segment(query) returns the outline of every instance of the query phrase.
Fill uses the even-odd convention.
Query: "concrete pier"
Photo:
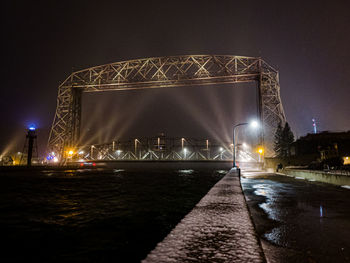
[[[255,262],[266,262],[260,245],[253,226],[236,171],[229,171],[208,193],[194,208],[168,235],[163,241],[158,244],[154,250],[153,249],[142,263],[157,262]]]

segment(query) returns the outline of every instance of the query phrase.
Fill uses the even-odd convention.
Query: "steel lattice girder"
[[[58,153],[62,153],[65,146],[74,146],[78,144],[81,118],[81,92],[88,92],[109,91],[171,87],[186,86],[247,82],[257,81],[259,85],[259,103],[260,117],[265,129],[266,144],[270,141],[271,131],[275,129],[280,122],[285,123],[285,116],[280,96],[278,72],[260,58],[223,55],[188,55],[186,56],[177,56],[139,59],[114,63],[93,67],[72,73],[58,88],[57,107],[49,138],[48,145],[49,150]]]
[[[186,148],[188,152],[186,159],[191,160],[213,160],[217,159],[232,160],[232,142],[221,142],[212,140],[189,138],[184,139],[185,144],[183,144],[183,138],[177,137],[173,138],[162,136],[156,137],[145,137],[137,139],[137,142],[132,139],[121,141],[120,140],[107,143],[90,145],[85,145],[78,147],[86,155],[82,159],[86,158],[89,160],[150,160],[154,159],[163,160],[184,160],[184,154],[183,149]],[[237,146],[238,157],[244,155],[252,160],[257,158],[258,153],[253,154],[243,148],[245,147]],[[137,143],[137,147],[134,146]]]

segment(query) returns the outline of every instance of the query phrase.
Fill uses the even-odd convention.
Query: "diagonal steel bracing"
[[[260,58],[223,55],[189,55],[185,56],[178,56],[138,59],[113,63],[94,67],[72,73],[58,88],[57,107],[49,138],[48,145],[49,150],[61,155],[65,147],[77,146],[79,139],[81,116],[81,96],[83,92],[112,91],[186,86],[203,85],[212,85],[224,83],[257,82],[259,91],[259,109],[261,121],[264,125],[263,139],[271,155],[272,135],[279,122],[284,123],[286,120],[280,96],[280,90],[278,72]]]

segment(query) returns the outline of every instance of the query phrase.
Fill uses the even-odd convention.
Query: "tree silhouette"
[[[274,138],[274,150],[276,154],[277,157],[281,157],[282,155],[282,140],[283,128],[281,123],[280,122],[276,130]]]
[[[288,123],[287,122],[283,128],[281,123],[280,123],[277,128],[275,133],[274,148],[275,153],[276,151],[276,156],[282,158],[289,157],[290,155],[290,147],[291,145],[294,141],[294,137],[293,132],[292,132]]]

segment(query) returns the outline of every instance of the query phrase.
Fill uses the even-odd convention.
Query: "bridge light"
[[[220,146],[219,151],[222,152],[223,150],[222,146],[221,148]]]
[[[260,149],[259,147],[257,152],[261,155],[264,153],[264,149],[260,147]]]
[[[56,157],[54,157],[53,160],[56,164],[58,162],[58,158]]]

